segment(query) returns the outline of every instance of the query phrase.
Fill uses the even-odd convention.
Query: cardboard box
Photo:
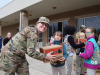
[[[87,42],[87,39],[81,39],[79,38],[75,40],[75,43],[78,44],[82,43]],[[82,47],[82,48],[86,48],[84,47],[86,46]]]
[[[56,61],[60,58],[63,57],[63,49],[62,45],[50,45],[52,46],[48,46],[42,47],[40,48],[40,52],[46,54],[52,51],[53,51],[52,55],[56,55],[56,58],[58,58],[53,60]],[[44,62],[45,63],[49,62],[49,60],[45,59]]]

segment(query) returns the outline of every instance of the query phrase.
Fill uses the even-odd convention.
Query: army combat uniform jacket
[[[22,65],[23,59],[26,59],[25,57],[25,53],[29,56],[36,59],[41,60],[43,60],[46,56],[46,55],[39,52],[35,50],[35,48],[37,41],[38,37],[37,36],[37,31],[36,27],[32,27],[28,26],[26,28],[19,32],[13,37],[12,38],[2,49],[0,64],[0,69],[6,72],[10,73],[15,72],[19,65]],[[23,60],[25,61],[27,60]]]

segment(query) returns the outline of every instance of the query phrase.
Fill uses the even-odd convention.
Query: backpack
[[[66,50],[68,54],[73,53],[74,53],[73,50],[73,49],[68,41],[68,37],[71,35],[66,35],[64,41],[65,46],[66,44]]]

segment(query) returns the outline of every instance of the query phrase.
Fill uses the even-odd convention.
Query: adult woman
[[[11,34],[12,33],[8,32],[6,37],[3,41],[3,45],[5,46],[9,41],[11,38]]]

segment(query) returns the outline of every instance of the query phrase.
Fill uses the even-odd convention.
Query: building
[[[100,0],[13,0],[13,1],[9,3],[5,6],[0,9],[0,28],[1,36],[4,38],[6,36],[7,32],[11,32],[13,37],[18,31],[20,26],[20,28],[22,28],[28,25],[36,25],[36,23],[39,17],[44,16],[45,16],[50,19],[50,25],[49,29],[45,32],[40,34],[39,37],[39,42],[49,42],[51,35],[56,31],[62,31],[64,37],[65,35],[63,31],[64,26],[69,25],[74,25],[77,29],[78,32],[79,30],[79,29],[82,24],[86,25],[86,27],[88,27],[92,26],[96,28],[99,34],[100,34]]]

